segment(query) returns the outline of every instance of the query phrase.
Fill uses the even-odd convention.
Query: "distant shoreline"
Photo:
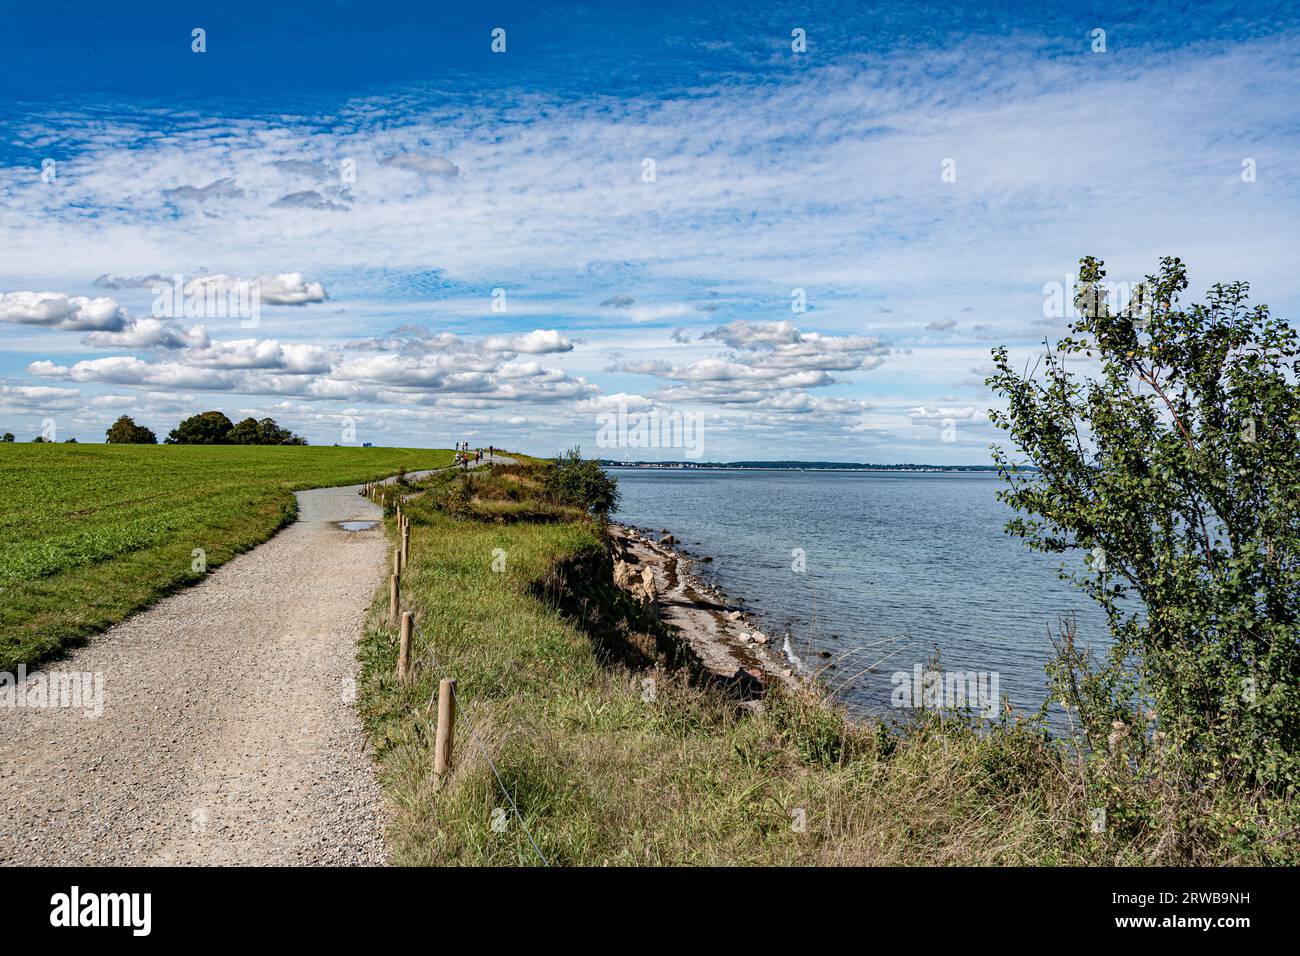
[[[887,465],[864,463],[775,461],[771,462],[743,462],[619,461],[608,459],[598,459],[602,467],[641,469],[757,471],[825,471],[919,473],[969,473],[998,475],[998,467],[993,465],[938,465],[916,464]],[[1032,466],[1022,466],[1021,471],[1037,471]]]

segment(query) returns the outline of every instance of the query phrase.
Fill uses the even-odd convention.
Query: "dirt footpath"
[[[216,570],[207,579],[122,622],[43,671],[102,673],[105,705],[98,719],[71,708],[0,708],[0,864],[376,864],[384,862],[384,808],[355,709],[356,641],[372,595],[385,576],[387,550],[381,526],[347,532],[336,523],[350,519],[379,519],[380,511],[350,487],[299,492],[299,520],[265,543]]]

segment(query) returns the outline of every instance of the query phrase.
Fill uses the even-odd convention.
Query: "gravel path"
[[[382,523],[363,531],[343,531],[337,521],[380,518],[380,509],[359,495],[357,486],[299,492],[299,520],[259,547],[228,562],[204,580],[111,628],[87,646],[48,666],[46,672],[102,672],[105,704],[101,717],[88,719],[81,710],[17,708],[0,712],[0,864],[383,864],[384,804],[373,774],[364,734],[354,709],[357,643],[366,610],[386,568]]]
[[[101,716],[88,719],[83,708],[17,708],[0,710],[0,864],[124,865],[128,864],[369,865],[385,863],[385,810],[362,727],[355,712],[356,645],[374,590],[385,580],[387,548],[379,509],[351,486],[298,492],[299,519],[263,544],[223,565],[201,582],[124,621],[42,671],[46,676],[76,672],[103,676],[103,707]],[[369,529],[345,531],[338,522],[375,520]],[[470,466],[515,463],[501,455]]]

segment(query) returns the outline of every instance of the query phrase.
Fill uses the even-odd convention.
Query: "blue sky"
[[[122,412],[164,434],[182,415],[215,407],[234,417],[270,415],[314,441],[439,446],[461,439],[551,453],[574,444],[610,457],[684,457],[679,450],[598,449],[601,412],[683,412],[703,421],[703,457],[984,463],[996,434],[984,419],[989,348],[1004,343],[1028,360],[1067,323],[1051,309],[1051,284],[1067,285],[1080,255],[1106,258],[1113,280],[1136,283],[1167,253],[1188,262],[1195,288],[1242,278],[1281,315],[1296,314],[1300,110],[1295,96],[1300,23],[1285,4],[979,4],[477,4],[445,10],[428,3],[0,3],[0,428],[28,438],[52,420],[59,436],[94,442]],[[183,286],[224,290],[255,282],[261,299],[256,326],[224,315],[159,312],[155,284],[181,275]],[[205,30],[206,51],[192,51],[194,28]],[[505,52],[491,50],[495,28],[505,30]]]

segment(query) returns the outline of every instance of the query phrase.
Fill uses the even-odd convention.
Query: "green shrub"
[[[1079,302],[1083,313],[1035,372],[1016,372],[1005,347],[994,350],[996,371],[988,382],[1010,407],[991,416],[1038,471],[1024,471],[997,447],[994,456],[1009,487],[1000,494],[1019,514],[1007,528],[1038,550],[1088,557],[1064,573],[1105,609],[1114,641],[1106,661],[1096,662],[1069,646],[1052,672],[1055,691],[1079,716],[1086,745],[1106,761],[1122,743],[1133,762],[1144,762],[1157,739],[1163,752],[1177,752],[1179,771],[1200,784],[1294,793],[1300,781],[1300,388],[1294,375],[1300,363],[1296,331],[1262,305],[1249,306],[1246,283],[1213,286],[1205,303],[1181,307],[1177,300],[1188,284],[1185,267],[1177,258],[1165,258],[1122,311],[1112,312],[1098,294],[1105,275],[1100,260],[1081,259]],[[1096,372],[1074,371],[1092,358],[1099,364]],[[1172,768],[1167,761],[1151,765],[1164,774]]]
[[[546,476],[546,490],[556,501],[581,508],[586,512],[602,519],[617,509],[619,498],[616,479],[606,473],[597,461],[582,458],[580,448],[574,447],[558,460]]]

